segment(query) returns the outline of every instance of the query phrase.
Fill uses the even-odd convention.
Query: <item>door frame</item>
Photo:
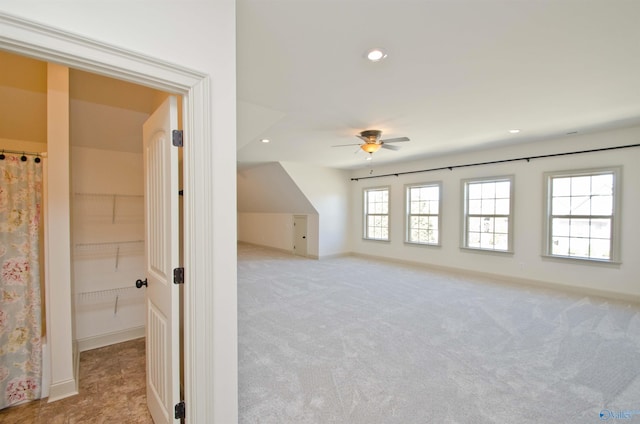
[[[21,55],[153,88],[173,94],[182,95],[183,124],[186,142],[183,150],[184,200],[184,260],[185,274],[184,297],[184,362],[186,417],[188,423],[206,422],[215,423],[214,417],[219,416],[237,416],[237,363],[232,361],[237,355],[237,333],[234,322],[231,328],[214,327],[214,315],[220,314],[210,305],[218,305],[221,301],[214,296],[216,281],[211,281],[214,260],[213,227],[209,217],[216,215],[209,185],[196,182],[216,180],[211,163],[215,163],[212,135],[212,94],[210,77],[203,73],[44,25],[4,13],[0,11],[0,49]],[[220,406],[214,413],[212,405]]]
[[[293,222],[294,226],[293,231],[294,254],[299,256],[308,257],[308,238],[307,240],[308,232],[308,216],[306,215],[297,214],[293,216]],[[304,218],[305,228],[305,255],[297,255],[295,247],[298,241],[296,236],[297,232],[296,227],[296,220]]]

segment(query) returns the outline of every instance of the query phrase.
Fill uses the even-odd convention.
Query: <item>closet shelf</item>
[[[88,243],[77,243],[75,246],[74,258],[80,259],[83,258],[109,258],[113,257],[115,269],[117,272],[121,257],[126,256],[139,256],[144,254],[144,240],[133,240],[131,241],[110,242]]]
[[[145,299],[145,292],[133,286],[131,287],[123,287],[103,290],[77,293],[77,305],[86,305],[111,304],[113,301],[113,309],[114,315],[117,315],[119,303],[132,303],[130,301],[139,302]]]
[[[83,217],[82,219],[90,221],[107,222],[111,221],[111,224],[138,222],[143,222],[144,216],[144,195],[123,194],[111,193],[74,193],[75,197],[74,207],[74,211],[76,215]]]

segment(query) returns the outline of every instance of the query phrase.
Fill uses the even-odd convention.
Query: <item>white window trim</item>
[[[612,166],[610,167],[603,167],[582,169],[545,172],[543,175],[544,199],[543,220],[543,237],[542,256],[546,258],[557,259],[560,261],[570,261],[594,264],[621,264],[621,238],[622,166]],[[588,176],[613,173],[614,177],[613,190],[612,232],[611,239],[611,249],[610,260],[602,259],[571,256],[555,255],[551,253],[551,204],[550,200],[551,192],[551,182],[553,177],[574,176]]]
[[[511,175],[506,175],[490,177],[470,178],[461,180],[462,206],[462,218],[460,248],[468,251],[475,252],[502,254],[513,254],[515,219],[515,177],[512,173]],[[470,183],[492,182],[493,181],[510,181],[510,199],[508,230],[508,249],[504,250],[488,249],[476,247],[470,247],[467,245],[468,233],[467,229],[468,225],[467,213],[468,207],[468,199],[467,190]]]
[[[384,242],[389,242],[391,239],[391,186],[378,186],[376,187],[369,187],[363,188],[362,195],[362,204],[363,210],[362,219],[363,217],[362,236],[363,240],[369,241]],[[377,238],[373,238],[367,237],[368,232],[367,229],[367,218],[370,214],[368,212],[367,203],[367,192],[372,191],[376,191],[379,190],[387,190],[388,194],[387,217],[388,226],[387,227],[387,231],[388,237],[385,239]],[[372,215],[381,215],[379,214],[371,214]]]
[[[442,235],[441,231],[442,227],[442,195],[443,185],[441,180],[433,182],[417,183],[405,184],[404,188],[405,204],[404,224],[405,232],[405,243],[407,244],[419,246],[441,246]],[[439,191],[438,206],[438,210],[437,214],[438,220],[438,225],[437,229],[438,233],[438,243],[425,243],[410,241],[410,208],[409,189],[416,187],[432,187],[437,186]]]

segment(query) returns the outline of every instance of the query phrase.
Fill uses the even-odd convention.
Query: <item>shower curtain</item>
[[[41,390],[41,372],[42,358],[41,343],[42,329],[40,283],[38,255],[39,249],[39,228],[41,207],[42,165],[39,158],[1,153],[0,158],[0,409],[28,400],[40,399]]]

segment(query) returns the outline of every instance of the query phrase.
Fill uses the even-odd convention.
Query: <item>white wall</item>
[[[320,258],[328,256],[349,253],[349,224],[350,210],[349,199],[350,187],[349,172],[330,168],[314,166],[307,164],[287,162],[281,162],[284,168],[318,212],[319,226],[319,243],[318,254]]]
[[[425,264],[506,276],[513,280],[521,279],[566,286],[586,292],[607,292],[616,295],[640,296],[640,263],[637,259],[640,251],[640,226],[637,221],[640,208],[640,192],[637,187],[640,176],[640,148],[627,149],[490,165],[424,173],[361,180],[352,183],[351,202],[353,210],[351,234],[354,252]],[[543,217],[543,172],[566,170],[623,165],[622,190],[622,210],[618,217],[622,219],[622,265],[593,264],[575,260],[548,259],[542,257]],[[497,176],[515,175],[515,197],[514,254],[489,254],[460,249],[461,229],[461,179]],[[561,137],[547,141],[437,158],[401,165],[394,165],[374,169],[378,175],[446,166],[563,152],[593,149],[610,146],[636,144],[640,139],[640,127],[598,133]],[[442,227],[442,247],[417,246],[404,244],[404,184],[443,181]],[[390,243],[362,240],[362,188],[389,185],[391,190]],[[353,177],[368,176],[354,171]]]
[[[194,169],[186,170],[192,175],[213,174],[204,181],[189,182],[196,191],[210,194],[216,201],[200,198],[191,202],[196,210],[188,210],[188,222],[205,223],[199,227],[199,237],[206,238],[212,247],[213,254],[206,259],[211,266],[211,271],[201,283],[206,285],[213,301],[210,307],[211,318],[196,321],[194,316],[188,320],[196,324],[198,333],[204,327],[211,335],[211,339],[193,342],[203,348],[189,357],[202,367],[198,383],[205,381],[198,392],[189,392],[197,408],[186,406],[192,412],[191,419],[215,423],[231,423],[237,421],[236,237],[236,186],[235,182],[236,164],[235,8],[234,0],[225,0],[186,2],[177,0],[128,2],[68,0],[62,8],[60,2],[25,2],[18,0],[5,0],[0,5],[0,13],[11,14],[155,58],[164,62],[177,63],[184,67],[198,70],[210,78],[202,83],[211,96],[210,115],[203,119],[214,122],[202,137],[210,138],[211,154],[209,158],[209,148],[199,144],[193,147],[194,152],[206,151],[207,157],[201,162],[194,162]],[[86,51],[86,57],[99,57],[91,51]],[[58,371],[63,364],[55,364],[53,369]],[[37,46],[38,38],[34,36],[31,41]],[[70,310],[67,325],[71,323]],[[67,287],[62,293],[69,293]]]
[[[240,213],[238,216],[238,237],[239,241],[268,247],[289,252],[292,252],[293,232],[293,214],[283,213]]]

